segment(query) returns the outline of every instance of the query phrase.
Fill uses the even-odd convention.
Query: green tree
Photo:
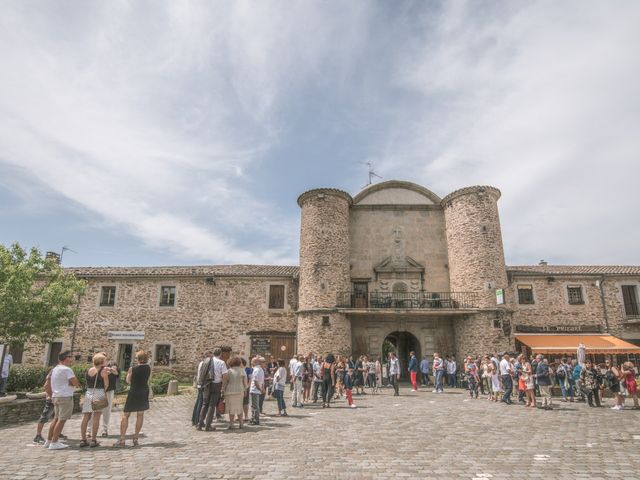
[[[23,344],[32,339],[48,342],[60,336],[66,327],[72,326],[78,314],[78,303],[85,290],[86,282],[67,272],[54,260],[44,258],[36,247],[26,252],[19,244],[15,243],[8,248],[0,244],[0,343],[11,344]]]

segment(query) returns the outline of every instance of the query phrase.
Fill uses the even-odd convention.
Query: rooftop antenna
[[[362,188],[364,188],[372,184],[374,176],[375,177],[382,179],[384,177],[382,177],[376,173],[375,174],[373,163],[371,162],[358,162],[360,163],[368,166],[368,183]]]
[[[63,246],[61,250],[60,259],[60,266],[62,263],[62,259],[65,251],[69,251],[73,253],[79,253],[66,246]]]

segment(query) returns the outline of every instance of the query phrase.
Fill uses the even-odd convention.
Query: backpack
[[[561,365],[557,370],[557,376],[560,380],[561,378],[563,381],[566,376],[566,372],[565,367]]]

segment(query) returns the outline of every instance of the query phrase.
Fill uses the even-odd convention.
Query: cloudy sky
[[[640,188],[640,1],[410,2],[335,1],[229,2],[195,1],[15,1],[3,1],[0,30],[0,241],[58,251],[65,244],[78,253],[65,252],[64,265],[146,265],[232,263],[297,263],[299,212],[295,199],[305,189],[327,185],[357,193],[366,182],[366,162],[373,162],[381,177],[419,182],[442,196],[465,185],[490,184],[503,190],[500,206],[507,261],[511,264],[534,263],[543,258],[553,263],[607,263],[640,264]]]

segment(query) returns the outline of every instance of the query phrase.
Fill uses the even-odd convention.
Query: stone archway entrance
[[[391,350],[395,351],[400,361],[401,373],[401,379],[408,379],[409,375],[408,376],[409,352],[414,351],[419,363],[421,356],[421,347],[419,341],[412,333],[405,331],[395,331],[386,336],[382,344],[382,356],[386,361],[387,355]]]

